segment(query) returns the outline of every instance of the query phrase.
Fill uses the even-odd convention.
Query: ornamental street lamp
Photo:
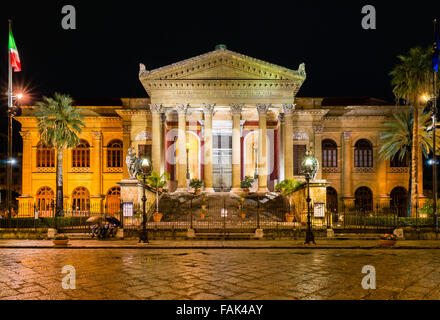
[[[141,161],[141,165],[142,171],[138,172],[137,175],[137,179],[142,182],[143,192],[142,201],[143,205],[142,228],[142,229],[139,235],[139,243],[149,243],[148,238],[148,232],[146,226],[147,221],[146,208],[146,180],[149,175],[150,175],[151,167],[150,162],[147,158],[143,158]]]
[[[310,204],[311,200],[310,195],[310,180],[315,178],[316,173],[318,169],[318,163],[317,159],[312,156],[308,150],[302,162],[302,169],[301,173],[305,175],[307,186],[307,200],[306,198],[307,206],[307,229],[306,233],[305,244],[309,244],[311,242],[315,244],[314,236],[311,227],[311,219]]]
[[[187,161],[186,172],[186,179],[188,180],[190,179],[189,164],[189,153],[190,145],[188,141],[186,144],[186,153],[187,159],[186,163]]]

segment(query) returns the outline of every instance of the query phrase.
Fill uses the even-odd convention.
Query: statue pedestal
[[[135,205],[137,205],[141,203],[142,193],[142,187],[137,179],[123,179],[117,184],[120,186],[121,190],[121,201],[124,202],[131,202]]]

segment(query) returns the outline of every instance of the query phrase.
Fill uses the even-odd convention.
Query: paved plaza
[[[418,249],[414,250],[400,249],[259,249],[117,249],[91,249],[1,248],[0,253],[0,299],[280,299],[440,299],[440,256],[438,249]],[[373,265],[377,271],[376,290],[364,290],[360,282],[364,276],[361,271],[364,265]],[[64,265],[72,265],[76,271],[76,289],[63,290],[61,283],[65,275],[61,271]]]

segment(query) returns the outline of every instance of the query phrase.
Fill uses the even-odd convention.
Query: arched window
[[[390,206],[396,210],[399,217],[405,217],[407,216],[408,192],[405,188],[401,187],[396,187],[390,192],[391,199]]]
[[[355,192],[355,205],[357,210],[372,211],[373,207],[373,195],[371,190],[367,187],[359,187]]]
[[[40,142],[37,147],[36,162],[36,166],[39,168],[51,168],[55,167],[55,149],[47,146],[44,143]]]
[[[45,217],[52,216],[53,205],[54,197],[54,193],[52,189],[48,187],[41,187],[37,192],[36,196],[36,200],[38,215],[40,217]]]
[[[336,167],[338,166],[337,161],[337,144],[332,140],[330,139],[326,139],[322,141],[322,167]]]
[[[396,155],[392,158],[390,160],[390,167],[408,167],[408,153],[405,154],[405,158],[404,156],[403,159],[400,159],[400,151],[396,153]]]
[[[106,211],[108,215],[115,216],[120,210],[120,187],[113,187],[108,191],[107,196]]]
[[[75,188],[72,194],[72,208],[73,214],[79,215],[83,215],[88,214],[88,213],[90,209],[90,197],[89,192],[86,188],[82,187]]]
[[[123,154],[122,141],[118,140],[112,140],[107,146],[107,167],[112,168],[119,168],[123,167],[123,163],[122,160]]]
[[[90,167],[90,147],[87,141],[83,140],[81,140],[79,145],[72,150],[72,167],[81,168],[85,168]]]
[[[363,139],[361,139],[356,142],[355,146],[354,161],[354,166],[357,167],[373,167],[373,152],[372,145],[369,140]]]

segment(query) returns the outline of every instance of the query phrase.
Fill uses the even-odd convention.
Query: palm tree
[[[402,112],[400,113],[392,113],[395,121],[385,122],[384,124],[387,128],[386,132],[381,133],[380,138],[382,145],[379,151],[379,156],[384,159],[388,160],[397,157],[401,161],[405,159],[412,159],[413,145],[413,113],[409,112]],[[432,149],[432,131],[428,131],[431,125],[431,119],[430,114],[423,114],[419,117],[418,126],[418,138],[422,151],[426,157]],[[412,174],[413,167],[410,166],[409,186],[408,190],[411,195],[413,189]],[[410,216],[411,211],[412,197],[408,197],[408,211],[407,215]],[[437,150],[440,145],[440,138],[436,140]],[[440,137],[440,133],[436,132],[436,137]]]
[[[38,127],[41,140],[48,146],[56,149],[57,153],[56,180],[56,206],[55,217],[61,215],[63,208],[63,151],[68,148],[76,147],[79,143],[79,136],[85,124],[82,121],[83,117],[80,113],[81,109],[72,107],[73,102],[72,98],[68,95],[56,93],[53,98],[45,97],[41,101],[36,104],[37,110],[35,114],[38,118]]]
[[[425,49],[418,47],[410,49],[407,55],[398,55],[399,62],[390,73],[392,77],[391,83],[393,87],[393,92],[396,98],[397,102],[402,99],[407,104],[411,106],[413,114],[413,119],[418,119],[421,97],[422,95],[432,91],[431,54],[431,48]],[[415,121],[412,127],[411,174],[411,184],[412,188],[410,193],[411,203],[410,213],[412,217],[416,215],[416,209],[418,190],[418,167],[420,147],[419,144],[419,122]]]

